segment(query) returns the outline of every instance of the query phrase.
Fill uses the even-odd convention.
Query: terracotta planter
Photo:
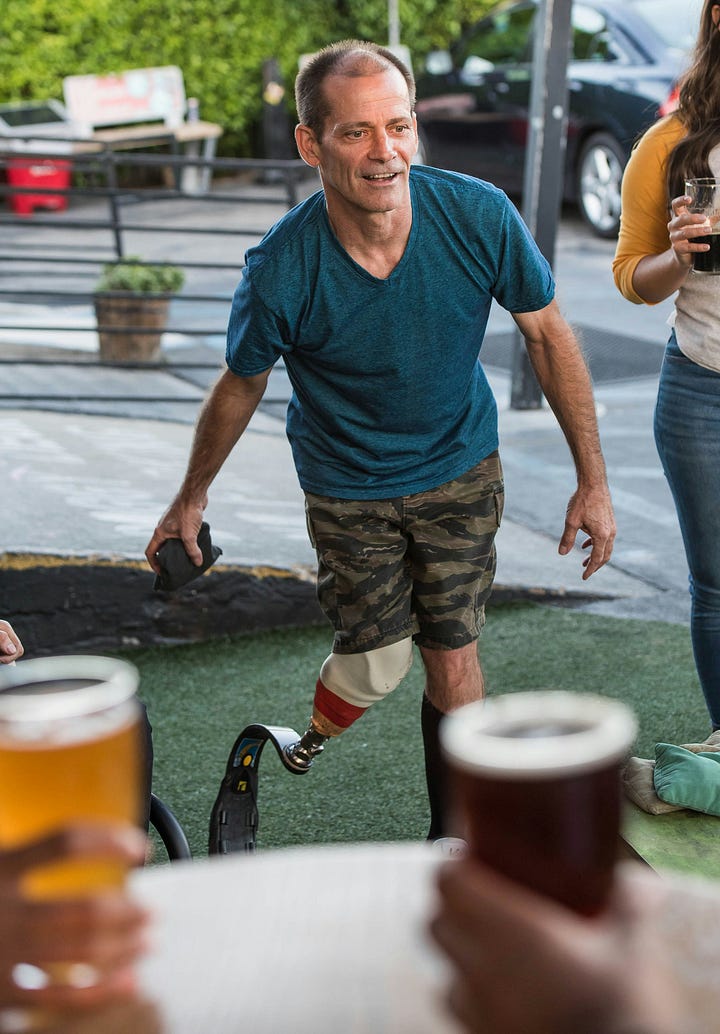
[[[161,338],[167,322],[171,295],[147,297],[141,294],[115,292],[111,294],[95,294],[95,307],[101,360],[111,362],[150,362],[159,360],[161,355]]]

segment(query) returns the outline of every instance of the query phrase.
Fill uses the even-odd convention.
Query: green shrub
[[[171,265],[146,265],[139,257],[133,256],[122,261],[105,265],[96,287],[96,292],[123,291],[138,293],[176,293],[183,285],[185,277],[183,270]]]
[[[61,99],[63,77],[78,74],[107,74],[137,67],[177,64],[183,72],[187,95],[199,98],[201,118],[221,124],[224,130],[217,153],[232,156],[261,156],[262,74],[264,62],[275,57],[284,78],[289,121],[294,121],[293,85],[300,55],[313,51],[330,42],[352,36],[384,43],[388,40],[388,0],[301,0],[295,4],[280,0],[180,0],[136,0],[120,4],[107,0],[7,0],[1,7],[0,76],[4,101]],[[444,46],[491,5],[489,0],[400,0],[399,9],[402,42],[409,47],[417,73],[428,50]]]

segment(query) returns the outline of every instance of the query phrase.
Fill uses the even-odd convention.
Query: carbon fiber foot
[[[298,741],[298,733],[292,729],[253,724],[245,728],[237,738],[230,753],[221,785],[211,813],[209,828],[209,854],[223,854],[255,851],[259,817],[257,804],[258,794],[258,770],[261,754],[266,742],[271,741],[285,767],[289,768],[284,752],[288,745]],[[290,768],[293,772],[301,771]]]

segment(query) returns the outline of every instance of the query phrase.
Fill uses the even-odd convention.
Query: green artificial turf
[[[124,651],[122,655],[137,665],[141,675],[141,695],[148,706],[155,742],[154,790],[172,807],[187,833],[194,856],[206,855],[208,820],[232,744],[243,727],[253,722],[289,726],[302,733],[309,717],[318,670],[330,647],[329,629],[314,627],[300,630],[281,630],[190,645]],[[636,710],[641,728],[633,753],[652,758],[656,741],[683,743],[706,738],[710,730],[694,667],[687,628],[669,624],[599,617],[543,604],[507,604],[490,608],[480,648],[489,693],[550,688],[595,692],[625,700]],[[258,848],[338,841],[424,839],[428,824],[419,715],[424,673],[417,653],[411,671],[399,688],[329,746],[309,774],[296,776],[284,770],[271,746],[265,748],[260,766]]]

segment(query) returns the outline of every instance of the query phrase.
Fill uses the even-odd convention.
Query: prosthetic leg
[[[258,822],[258,771],[261,754],[266,742],[271,742],[286,769],[296,774],[305,774],[322,751],[327,740],[340,734],[360,717],[370,705],[390,693],[409,670],[412,662],[412,640],[408,639],[361,654],[331,654],[323,664],[316,686],[312,716],[306,731],[301,737],[291,728],[253,724],[246,727],[237,738],[229,755],[225,774],[211,814],[209,830],[209,855],[255,851]]]
[[[300,739],[284,748],[286,765],[296,772],[306,772],[322,751],[327,740],[340,734],[357,720],[372,704],[386,696],[397,686],[410,669],[412,662],[412,640],[407,638],[399,642],[362,653],[348,654],[331,653],[321,667],[320,678],[316,685],[312,716],[307,729]]]
[[[224,777],[211,813],[209,832],[209,854],[224,854],[236,852],[251,852],[255,850],[259,817],[257,804],[258,794],[258,773],[260,758],[266,742],[271,742],[285,767],[294,772],[302,771],[289,765],[284,752],[287,746],[298,741],[298,734],[294,729],[256,724],[252,724],[244,728],[235,741],[229,755]]]

